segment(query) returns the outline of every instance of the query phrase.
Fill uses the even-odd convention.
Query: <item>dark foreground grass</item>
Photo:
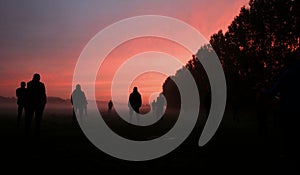
[[[70,108],[64,109],[47,109],[43,119],[40,139],[35,138],[33,133],[26,137],[24,134],[24,119],[20,128],[16,128],[16,113],[14,109],[2,106],[0,114],[1,144],[1,169],[9,172],[9,174],[16,173],[20,174],[31,173],[37,174],[59,173],[77,173],[84,174],[88,173],[109,174],[161,174],[180,173],[197,174],[220,171],[223,173],[236,173],[240,174],[265,171],[269,172],[280,171],[293,170],[297,169],[298,162],[296,160],[280,156],[280,153],[274,128],[272,128],[272,120],[269,121],[269,135],[266,137],[260,137],[257,132],[257,122],[253,116],[253,112],[244,110],[239,113],[239,122],[233,120],[230,112],[225,114],[224,118],[216,134],[210,142],[203,147],[199,147],[197,143],[202,130],[205,119],[201,116],[192,133],[184,143],[172,152],[160,158],[153,160],[141,162],[135,162],[120,160],[104,153],[94,146],[85,136],[78,125],[72,122]],[[135,128],[125,124],[117,117],[115,113],[111,114],[103,113],[106,120],[116,132],[125,137],[138,140],[149,139],[156,137],[166,132],[176,120],[172,120],[173,116],[169,115],[158,127],[149,128],[140,132],[132,132]]]

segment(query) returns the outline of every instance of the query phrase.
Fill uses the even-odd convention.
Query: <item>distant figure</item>
[[[24,109],[25,111],[25,107],[26,93],[26,84],[25,82],[21,82],[20,85],[20,87],[16,89],[16,95],[17,99],[18,111],[17,121],[17,125],[18,129],[20,127],[20,123],[23,111]]]
[[[154,117],[156,114],[156,101],[154,99],[151,103],[152,110]]]
[[[112,100],[110,100],[108,104],[108,112],[111,112],[113,105]]]
[[[83,109],[83,113],[86,117],[88,115],[87,112],[87,106],[88,104],[87,99]]]
[[[162,115],[164,111],[164,107],[166,103],[162,93],[161,92],[157,98],[156,103],[156,117],[158,117],[162,116]]]
[[[287,156],[299,156],[299,142],[297,138],[299,138],[300,106],[300,64],[299,62],[295,64],[291,64],[288,68],[282,75],[276,83],[271,90],[271,94],[279,99],[279,103],[278,116],[280,133],[282,134],[281,141],[284,154],[287,154]]]
[[[138,92],[138,88],[136,87],[134,87],[133,92],[130,94],[129,99],[128,106],[129,108],[130,122],[132,121],[132,117],[135,112],[137,118],[137,122],[139,121],[138,114],[140,113],[139,108],[141,107],[142,103],[142,101],[140,93]]]
[[[33,75],[33,79],[27,83],[27,91],[26,108],[25,113],[26,111],[26,122],[25,126],[26,130],[26,133],[28,133],[32,122],[33,116],[35,117],[35,132],[36,136],[40,136],[40,125],[43,113],[47,100],[45,86],[41,81],[40,83],[40,75],[36,73],[36,74]]]
[[[76,115],[77,111],[79,111],[79,115],[80,121],[78,122],[82,123],[83,121],[83,113],[87,106],[87,101],[86,97],[84,93],[81,89],[81,87],[78,83],[76,86],[76,88],[72,93],[71,97],[71,101],[73,108],[73,121],[76,121]]]

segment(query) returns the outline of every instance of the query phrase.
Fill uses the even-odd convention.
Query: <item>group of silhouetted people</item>
[[[132,92],[129,97],[128,105],[129,109],[129,121],[132,122],[133,117],[136,117],[137,123],[139,123],[139,118],[140,108],[142,105],[142,100],[141,95],[138,91],[138,87],[134,87]],[[154,116],[159,117],[161,117],[164,112],[164,107],[166,103],[166,101],[162,93],[160,93],[156,100],[154,100],[152,101],[151,106]]]
[[[33,118],[34,118],[35,122],[35,132],[36,136],[40,136],[40,126],[44,109],[47,101],[45,86],[41,81],[40,83],[40,75],[36,73],[35,75],[34,73],[32,80],[27,83],[27,87],[26,89],[26,84],[25,82],[21,82],[20,86],[21,87],[16,90],[17,101],[18,107],[18,111],[17,126],[20,127],[21,116],[22,116],[23,111],[25,111],[25,133],[28,134],[30,130]]]
[[[161,117],[164,111],[164,107],[166,103],[165,98],[164,98],[162,93],[160,93],[156,100],[153,100],[151,104],[152,110],[155,117],[156,115],[156,118]]]
[[[43,113],[47,100],[45,86],[40,80],[40,75],[35,73],[32,80],[27,83],[27,89],[25,82],[21,82],[20,87],[16,89],[17,102],[18,106],[17,127],[20,127],[21,118],[24,110],[25,112],[25,129],[27,134],[30,129],[33,118],[35,119],[35,129],[36,135],[40,136],[40,125]],[[80,123],[83,123],[83,115],[87,116],[87,105],[88,103],[85,94],[82,90],[80,84],[77,84],[75,89],[71,95],[71,103],[73,107],[73,121],[76,121],[76,116],[77,114]],[[134,87],[132,92],[129,97],[128,104],[129,109],[130,123],[135,115],[138,124],[139,118],[140,108],[142,105],[142,99],[141,95],[138,91],[138,87]],[[152,109],[156,116],[161,116],[163,113],[164,106],[166,102],[162,94],[157,97],[157,100],[152,103]],[[112,111],[113,104],[111,100],[108,103],[108,112]]]
[[[274,98],[278,100],[278,106],[275,113],[278,119],[278,127],[282,136],[280,139],[286,150],[295,151],[296,149],[295,145],[299,146],[298,142],[299,132],[298,126],[300,121],[300,108],[299,104],[300,98],[300,62],[289,67],[271,89],[267,89],[262,86],[257,87],[256,105],[258,120],[258,130],[261,135],[267,135],[266,103],[268,103],[270,97]],[[17,102],[18,106],[17,125],[19,128],[23,111],[25,111],[25,131],[28,135],[34,118],[35,123],[35,133],[38,137],[40,134],[40,126],[44,109],[47,101],[45,86],[40,80],[40,75],[36,73],[33,76],[32,80],[27,83],[27,88],[25,82],[20,82],[20,87],[16,89]],[[72,93],[71,98],[71,102],[73,106],[73,118],[74,120],[77,113],[79,117],[79,122],[83,123],[83,116],[87,114],[87,105],[88,103],[86,97],[79,84],[77,84],[75,89]],[[134,87],[132,92],[129,96],[128,105],[129,109],[130,123],[132,119],[135,115],[138,124],[139,120],[140,107],[142,106],[142,98],[137,87]],[[165,99],[161,93],[151,104],[153,113],[158,117],[162,115],[164,107],[166,103]],[[111,111],[113,106],[111,99],[108,104],[108,110]],[[211,97],[207,97],[207,105],[208,111],[211,100]]]

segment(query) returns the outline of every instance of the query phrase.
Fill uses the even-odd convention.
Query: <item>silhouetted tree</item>
[[[292,0],[283,1],[281,0],[251,0],[249,3],[249,7],[242,7],[240,12],[228,28],[228,30],[224,35],[222,31],[220,31],[216,34],[212,35],[210,42],[220,59],[224,67],[225,72],[228,78],[236,82],[239,80],[243,81],[247,85],[246,87],[253,87],[258,83],[268,84],[274,81],[286,68],[289,61],[291,61],[286,59],[289,57],[299,58],[299,47],[300,39],[299,35],[300,17],[300,2]]]
[[[300,1],[292,0],[250,0],[249,6],[241,8],[240,12],[234,19],[225,33],[221,30],[217,33],[212,35],[210,41],[210,45],[206,45],[200,48],[200,55],[209,56],[213,48],[219,58],[224,70],[227,82],[229,106],[236,110],[244,103],[255,102],[255,92],[252,91],[256,85],[260,84],[264,87],[270,87],[278,78],[281,73],[286,69],[288,64],[292,62],[294,58],[300,59]],[[204,69],[197,58],[194,55],[191,60],[187,63],[185,67],[190,70],[198,86],[200,97],[210,89]],[[163,85],[163,92],[167,99],[168,105],[173,105],[179,102],[178,91],[174,82],[169,77]],[[176,78],[180,77],[180,71],[179,71],[171,78]]]

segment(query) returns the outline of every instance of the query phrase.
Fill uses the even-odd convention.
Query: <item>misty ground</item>
[[[0,107],[1,151],[1,165],[2,169],[6,169],[11,173],[28,173],[32,172],[41,174],[48,173],[59,173],[63,172],[74,173],[88,173],[92,172],[106,174],[155,174],[155,173],[188,172],[188,174],[200,174],[208,171],[213,172],[217,171],[243,174],[247,172],[257,172],[262,171],[272,172],[297,170],[299,163],[295,160],[281,155],[276,132],[273,126],[272,115],[268,119],[268,136],[264,137],[260,136],[257,131],[257,121],[255,117],[255,112],[247,108],[241,109],[238,113],[239,121],[234,121],[230,110],[227,110],[220,126],[217,132],[210,142],[203,147],[197,145],[205,120],[204,113],[201,114],[195,128],[192,133],[182,145],[167,155],[157,159],[143,162],[134,162],[121,160],[110,156],[104,153],[94,146],[85,136],[78,125],[72,121],[72,110],[70,105],[66,104],[47,104],[41,127],[41,136],[39,140],[34,137],[32,132],[29,137],[25,137],[24,132],[24,116],[22,119],[21,128],[18,129],[16,125],[16,104],[10,104],[2,103]],[[171,128],[176,121],[176,115],[169,113],[155,126],[151,126],[145,129],[134,127],[117,117],[116,112],[108,113],[103,106],[103,117],[110,127],[121,136],[137,140],[149,140],[165,133]]]

